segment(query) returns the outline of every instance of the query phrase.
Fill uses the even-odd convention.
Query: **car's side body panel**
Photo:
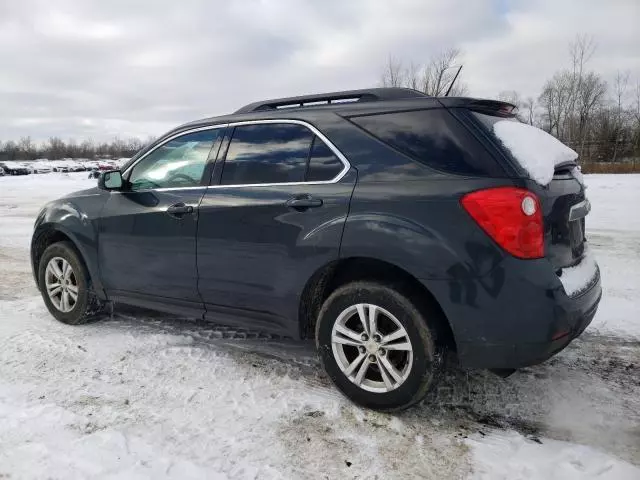
[[[133,293],[191,302],[200,302],[197,286],[196,253],[196,234],[198,223],[198,207],[206,187],[162,191],[112,192],[104,206],[99,224],[98,256],[102,281],[107,291],[120,294]],[[193,213],[183,215],[179,218],[169,215],[166,210],[175,203],[193,207]]]
[[[41,210],[36,219],[31,246],[31,255],[32,267],[35,278],[38,284],[37,274],[38,268],[36,255],[37,250],[36,246],[42,235],[46,235],[57,230],[69,238],[75,245],[84,259],[92,279],[95,292],[101,299],[106,299],[106,297],[99,272],[98,251],[98,225],[103,207],[110,194],[98,188],[94,188],[79,192],[48,204]]]
[[[341,239],[357,174],[344,159],[345,168],[335,179],[315,182],[282,183],[259,185],[220,185],[228,139],[223,144],[213,175],[212,184],[204,195],[201,205],[198,232],[198,286],[207,310],[206,318],[247,328],[256,328],[294,337],[299,335],[298,308],[304,286],[316,270],[338,259]],[[311,198],[322,203],[310,208],[293,208],[288,202],[299,198]],[[307,127],[312,123],[306,121],[298,124]],[[300,119],[288,119],[299,123]]]
[[[286,185],[253,187],[210,188],[204,196],[200,209],[200,222],[198,230],[198,256],[199,290],[207,308],[207,318],[214,320],[224,315],[227,321],[248,328],[260,328],[291,336],[298,335],[297,313],[300,296],[309,277],[320,267],[338,259],[341,238],[356,175],[352,170],[340,182],[333,184]],[[321,207],[300,211],[287,207],[286,202],[297,195],[309,195],[324,201]]]

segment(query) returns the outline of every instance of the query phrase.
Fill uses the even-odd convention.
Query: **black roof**
[[[428,97],[423,93],[414,89],[404,88],[373,88],[371,89],[366,89],[324,93],[259,101],[246,105],[235,112],[236,114],[279,109],[327,105],[356,102],[364,102],[406,99],[420,97]]]
[[[511,105],[504,102],[463,97],[432,97],[413,89],[412,88],[376,88],[325,93],[258,101],[248,104],[231,114],[201,119],[180,126],[170,132],[171,134],[184,129],[219,123],[228,123],[246,120],[287,118],[310,119],[317,116],[337,111],[344,115],[352,115],[372,113],[383,110],[396,109],[428,108],[432,106],[459,107],[471,107],[475,109],[487,109],[496,110],[501,106]]]

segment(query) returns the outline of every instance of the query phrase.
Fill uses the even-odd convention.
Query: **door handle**
[[[290,199],[285,204],[290,208],[298,210],[305,210],[311,208],[315,208],[320,207],[324,204],[322,199],[314,198],[309,195],[305,195],[301,196],[297,196]]]
[[[192,214],[194,210],[192,206],[182,203],[178,203],[168,207],[166,211],[168,215],[173,217],[180,218],[186,214]]]

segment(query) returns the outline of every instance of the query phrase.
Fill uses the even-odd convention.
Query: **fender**
[[[32,267],[37,285],[37,256],[43,252],[37,252],[37,245],[42,236],[54,232],[58,232],[69,238],[78,250],[86,266],[92,281],[96,295],[102,300],[106,299],[98,268],[98,222],[100,213],[106,201],[107,196],[97,189],[74,193],[72,197],[65,197],[49,203],[41,210],[36,219],[31,245],[31,257]],[[73,200],[82,198],[83,209]]]
[[[502,262],[504,255],[487,240],[486,235],[471,228],[462,235],[459,231],[457,236],[442,233],[428,226],[393,214],[377,213],[360,213],[349,215],[346,222],[340,255],[341,258],[360,256],[375,258],[397,266],[420,280],[449,280],[464,281],[486,275]],[[456,229],[456,208],[451,210],[451,226]],[[463,237],[460,242],[455,243],[447,239]],[[447,207],[440,204],[441,213]],[[457,225],[471,224],[467,221]]]

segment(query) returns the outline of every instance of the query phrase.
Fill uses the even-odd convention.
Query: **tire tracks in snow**
[[[587,334],[572,343],[565,351],[541,365],[522,369],[509,378],[503,379],[485,371],[467,371],[453,367],[446,370],[442,383],[417,407],[399,415],[419,424],[424,424],[435,418],[442,422],[452,422],[464,432],[497,428],[515,430],[528,437],[536,439],[541,436],[588,444],[621,456],[628,461],[640,465],[640,342],[633,339]],[[173,317],[162,318],[133,316],[121,317],[116,314],[115,321],[124,321],[139,331],[163,331],[192,338],[194,345],[207,349],[215,348],[237,353],[233,357],[242,362],[275,361],[281,366],[264,367],[273,373],[301,379],[306,386],[330,395],[334,387],[321,370],[313,345],[213,324],[180,320]]]

